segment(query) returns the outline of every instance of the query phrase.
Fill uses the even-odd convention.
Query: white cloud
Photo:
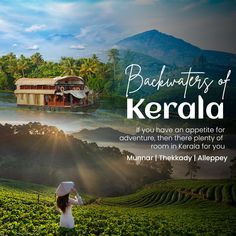
[[[15,43],[11,45],[13,46],[11,47],[17,47],[19,45]]]
[[[83,42],[85,44],[89,45],[89,48],[91,45],[96,46],[101,46],[99,47],[110,45],[110,46],[115,43],[120,39],[123,38],[123,31],[118,28],[120,27],[116,25],[111,22],[112,23],[92,24],[94,25],[91,24],[80,29],[80,30],[79,34],[75,35],[75,38],[79,40],[79,42]]]
[[[140,5],[150,5],[154,4],[158,2],[158,0],[134,0],[133,4],[134,3]]]
[[[84,50],[85,48],[85,46],[80,44],[76,45],[72,45],[68,48],[72,49],[79,50]]]
[[[96,3],[94,6],[97,11],[102,11],[104,15],[105,13],[106,17],[108,15],[112,15],[114,13],[114,9],[116,9],[116,5],[114,1],[103,1]]]
[[[51,2],[45,4],[43,11],[47,12],[48,14],[54,17],[58,17],[61,19],[65,19],[69,18],[73,19],[74,17],[78,17],[81,15],[83,15],[83,11],[81,10],[82,6],[82,4],[76,3],[65,3]],[[84,10],[84,7],[83,8]]]
[[[51,3],[51,6],[49,3],[48,7],[49,5],[49,11],[54,12],[56,12],[58,14],[68,13],[74,11],[74,10],[77,5],[76,3]]]
[[[82,28],[80,29],[80,33],[74,37],[78,39],[83,37],[86,36],[87,36],[87,35],[90,31],[91,30],[87,27]]]
[[[43,25],[33,25],[25,29],[25,32],[35,32],[43,30],[46,28],[46,25],[42,24]]]
[[[201,0],[199,1],[193,2],[186,5],[181,9],[184,11],[188,11],[193,9],[197,7],[202,4],[207,3],[207,0]]]
[[[10,33],[11,32],[15,29],[14,25],[13,25],[10,23],[2,19],[0,19],[0,32],[6,33]]]
[[[40,47],[36,44],[32,45],[29,46],[25,48],[28,50],[38,50],[39,48]]]

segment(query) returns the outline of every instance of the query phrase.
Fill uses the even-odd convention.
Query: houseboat
[[[95,96],[91,90],[85,85],[83,78],[76,76],[63,76],[65,77],[45,78],[21,78],[16,81],[16,90],[14,91],[17,98],[17,106],[25,106],[31,108],[35,108],[40,110],[59,111],[61,110],[76,111],[95,105]]]

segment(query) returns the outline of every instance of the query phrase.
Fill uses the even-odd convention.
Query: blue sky
[[[42,1],[30,0],[26,1],[18,0],[0,0],[0,55],[13,52],[17,55],[24,54],[28,56],[36,52],[40,52],[45,59],[53,60],[57,60],[62,56],[69,56],[78,57],[89,56],[93,53],[97,53],[98,56],[104,54],[104,51],[111,47],[118,41],[128,36],[151,29],[156,29],[160,31],[183,39],[195,45],[205,49],[209,49],[218,50],[236,53],[236,49],[234,43],[236,40],[236,27],[234,27],[236,16],[236,0],[230,0],[226,1],[218,0],[201,0],[197,1],[183,0],[104,0],[101,1],[91,0],[78,1],[74,0],[67,1],[65,0],[46,0]]]

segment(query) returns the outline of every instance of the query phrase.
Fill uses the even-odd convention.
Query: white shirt
[[[71,198],[69,198],[68,206],[66,207],[65,212],[62,212],[60,218],[60,227],[70,228],[74,228],[74,219],[72,215],[72,206],[75,205],[82,205],[83,203],[83,201],[81,197],[80,197],[78,193],[76,197],[75,195],[75,199]]]

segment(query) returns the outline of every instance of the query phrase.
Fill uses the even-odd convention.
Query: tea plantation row
[[[224,181],[195,181],[175,180],[159,182],[145,187],[136,193],[127,196],[112,198],[98,198],[93,204],[89,204],[81,207],[74,207],[73,212],[75,219],[75,229],[71,230],[59,229],[59,219],[60,215],[55,206],[54,188],[15,181],[0,179],[0,235],[122,235],[126,236],[131,235],[195,235],[233,235],[236,231],[236,209],[234,206],[234,182]],[[84,199],[90,200],[85,195]],[[40,194],[38,203],[38,193]],[[213,197],[217,195],[217,199]]]

